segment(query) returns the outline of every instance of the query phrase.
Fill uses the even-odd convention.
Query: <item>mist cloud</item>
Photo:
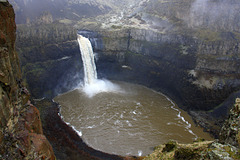
[[[209,27],[213,29],[219,30],[239,31],[240,27],[240,17],[239,13],[240,9],[240,1],[238,0],[196,0],[192,5],[190,9],[190,13],[187,22],[190,28],[191,27]]]

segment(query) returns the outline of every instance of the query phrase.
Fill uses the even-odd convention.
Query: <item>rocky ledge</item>
[[[224,145],[217,142],[209,141],[203,141],[201,142],[195,142],[192,144],[179,144],[176,142],[171,142],[155,147],[155,151],[150,155],[145,158],[144,160],[163,160],[167,159],[180,160],[184,159],[185,160],[191,160],[193,159],[198,160],[202,159],[207,160],[216,160],[214,159],[222,160],[226,160],[226,159],[230,160],[239,159],[240,157],[239,150],[236,148],[230,145]]]

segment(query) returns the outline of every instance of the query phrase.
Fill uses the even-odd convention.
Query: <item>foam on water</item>
[[[172,104],[171,108],[176,111],[178,112],[177,117],[183,121],[181,122],[183,122],[187,125],[185,127],[187,131],[191,134],[195,136],[195,140],[196,139],[199,137],[194,133],[193,132],[190,128],[191,128],[191,124],[187,121],[185,119],[182,115],[181,117],[181,111],[179,109],[175,108],[175,103],[170,99],[166,96],[164,95],[168,101]]]
[[[119,86],[107,80],[104,80],[96,79],[93,83],[89,84],[84,84],[86,85],[82,87],[83,92],[90,98],[94,96],[99,93],[104,92],[111,92],[118,93],[123,92]]]
[[[181,111],[174,106],[176,106],[174,102],[169,98],[165,95],[159,92],[153,91],[155,92],[162,95],[163,96],[172,104],[171,107],[172,109],[178,112],[177,117],[182,120],[182,122],[186,124],[186,126],[185,127],[187,131],[191,134],[195,136],[194,140],[195,139],[196,139],[199,137],[194,133],[193,132],[190,128],[191,128],[191,124],[186,120],[185,119],[182,115],[181,117]],[[173,124],[171,123],[167,123],[167,125]]]
[[[138,152],[138,156],[142,156],[142,151],[140,149]]]
[[[182,115],[181,117],[181,111],[179,109],[175,108],[176,105],[175,104],[172,100],[165,95],[159,92],[154,91],[154,90],[152,91],[158,93],[156,94],[161,94],[163,96],[172,104],[171,107],[172,109],[178,112],[177,116],[181,121],[182,119],[183,124],[184,122],[186,126],[185,127],[187,131],[191,134],[195,136],[194,140],[195,139],[199,138],[198,137],[190,128],[191,128],[191,124],[186,120],[185,119]],[[172,123],[167,123],[167,125],[174,124]],[[177,125],[176,123],[175,125]]]

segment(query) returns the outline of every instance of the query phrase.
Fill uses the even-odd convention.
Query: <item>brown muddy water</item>
[[[212,138],[207,133],[203,132],[201,128],[196,127],[189,116],[185,112],[178,108],[174,102],[162,94],[154,91],[143,86],[139,85],[122,82],[113,82],[120,88],[116,91],[99,93],[90,97],[85,94],[81,88],[65,93],[54,98],[54,100],[61,105],[61,115],[64,121],[76,130],[84,141],[87,144],[93,148],[104,152],[121,155],[134,155],[138,156],[150,154],[155,146],[168,142],[170,140],[175,140],[181,143],[190,143],[199,137],[209,140]]]

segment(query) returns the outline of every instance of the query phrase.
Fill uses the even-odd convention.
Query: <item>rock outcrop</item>
[[[180,160],[184,159],[185,160],[193,160],[191,159],[198,160],[203,160],[201,159],[208,160],[216,160],[214,159],[223,160],[227,160],[225,159],[232,160],[236,160],[240,158],[239,150],[235,147],[230,145],[224,145],[220,143],[211,141],[194,142],[193,144],[177,144],[179,143],[172,141],[174,142],[169,142],[163,145],[162,145],[155,147],[155,151],[151,154],[145,157],[144,160],[163,160],[167,159]]]
[[[236,98],[235,104],[232,108],[229,113],[229,117],[228,118],[225,122],[221,130],[220,135],[220,141],[225,144],[230,144],[237,147],[240,147],[240,98]]]
[[[30,96],[26,88],[22,85],[20,68],[18,56],[15,50],[16,29],[15,20],[15,15],[12,6],[7,2],[0,2],[0,159],[50,159],[54,160],[55,158],[51,145],[43,134],[40,118],[39,112],[36,107],[31,104],[30,100]]]

